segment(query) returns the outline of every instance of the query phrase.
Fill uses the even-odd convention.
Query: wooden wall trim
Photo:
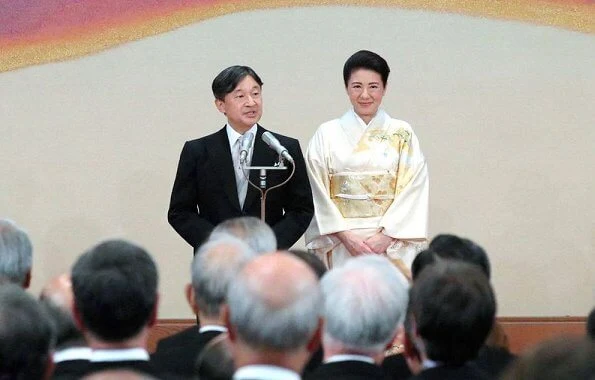
[[[510,350],[514,353],[520,353],[526,349],[540,342],[556,336],[565,334],[576,335],[584,335],[586,332],[586,317],[569,316],[563,317],[501,317],[497,318],[508,338]],[[149,350],[153,352],[159,340],[187,328],[195,325],[196,321],[192,319],[160,319],[152,329],[149,340]]]

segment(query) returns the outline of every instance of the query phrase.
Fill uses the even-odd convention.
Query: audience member
[[[132,370],[128,369],[108,369],[99,371],[83,377],[81,380],[145,380],[160,380],[156,378],[147,374]]]
[[[496,307],[495,298],[488,279],[477,266],[454,260],[447,260],[425,268],[415,280],[411,289],[406,324],[405,355],[415,376],[411,379],[464,379],[468,380],[490,378],[487,374],[468,361],[474,360],[482,346],[494,322]]]
[[[536,346],[526,354],[521,356],[503,375],[502,380],[559,380],[563,379],[582,380],[591,380],[595,379],[595,341],[584,337],[562,336],[541,343]]]
[[[403,322],[406,313],[408,284],[406,279],[390,262],[387,258],[379,256],[360,256],[346,262],[344,266],[334,268],[323,277],[321,284],[324,302],[323,346],[324,350],[324,363],[306,379],[383,379],[385,375],[380,365],[384,357],[385,350],[390,346]]]
[[[232,348],[227,333],[222,333],[208,342],[208,343],[198,356],[196,363],[196,372],[198,375],[199,380],[228,380],[232,379],[234,372],[234,365],[232,353]]]
[[[157,268],[152,258],[143,248],[123,240],[109,240],[95,246],[78,258],[72,269],[72,286],[75,300],[74,317],[88,344],[93,350],[89,364],[78,377],[107,369],[123,368],[135,370],[150,375],[156,375],[157,371],[149,362],[149,355],[146,350],[149,331],[156,321],[158,298],[157,290],[158,282]]]
[[[430,243],[430,249],[421,252],[416,258],[412,266],[412,271],[414,279],[418,276],[422,269],[435,262],[450,259],[463,261],[472,264],[477,265],[489,279],[491,274],[491,266],[486,252],[479,245],[468,239],[449,234],[437,235]],[[495,377],[499,376],[506,367],[515,359],[515,355],[511,354],[508,348],[508,341],[505,333],[499,323],[495,322],[483,346],[474,362],[480,369]]]
[[[303,261],[287,253],[276,252],[260,256],[247,264],[232,281],[228,293],[228,307],[224,310],[228,332],[233,349],[235,365],[237,369],[234,375],[235,380],[254,379],[300,379],[299,375],[312,353],[319,345],[321,295],[316,275]]]
[[[32,258],[32,244],[27,234],[15,224],[11,221],[6,219],[0,219],[0,283],[12,283],[20,286],[24,288],[28,288],[31,280]]]
[[[195,326],[178,333],[159,342],[156,352],[151,358],[155,366],[167,372],[188,376],[192,376],[195,372],[195,364],[197,356],[209,341],[226,330],[222,310],[226,302],[226,297],[229,284],[242,266],[257,255],[248,245],[234,237],[219,233],[211,236],[209,240],[198,249],[193,261],[191,271],[192,283],[186,286],[186,297],[190,306],[195,314],[199,316],[200,326]]]
[[[19,286],[12,284],[5,284],[0,287],[0,379],[25,379],[30,380],[49,379],[53,368],[51,355],[54,339],[53,326],[41,307],[35,299],[29,295]]]
[[[586,330],[587,328],[587,334],[590,338],[595,339],[595,308],[593,308],[593,309],[590,313],[587,319]]]
[[[309,265],[311,269],[315,272],[319,280],[322,278],[327,271],[327,268],[323,261],[316,255],[304,250],[295,250],[293,249],[287,252],[299,258]],[[318,349],[313,353],[310,359],[307,363],[302,372],[302,376],[309,374],[321,364],[323,360],[323,348],[321,344]]]
[[[277,250],[277,240],[274,232],[270,226],[260,219],[252,216],[245,216],[225,220],[216,226],[211,233],[209,239],[214,239],[221,234],[234,236],[247,244],[257,253],[267,253]]]
[[[53,359],[55,366],[53,376],[57,378],[64,376],[74,376],[80,372],[89,365],[89,360],[91,356],[91,350],[87,345],[81,332],[76,325],[72,313],[74,306],[74,298],[72,290],[72,285],[69,275],[64,274],[56,277],[51,280],[45,285],[40,294],[40,301],[54,325],[56,332],[56,347],[53,355]]]

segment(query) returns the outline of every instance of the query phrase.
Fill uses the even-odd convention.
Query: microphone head
[[[268,131],[267,131],[262,134],[262,139],[268,146],[273,147],[278,141],[274,135]]]

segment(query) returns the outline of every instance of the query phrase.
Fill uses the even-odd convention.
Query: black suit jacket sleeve
[[[186,142],[182,150],[172,191],[168,215],[168,221],[179,235],[183,237],[190,245],[196,249],[208,236],[214,227],[214,225],[198,213],[197,207],[198,201],[197,176],[198,157],[200,156],[201,145]]]
[[[276,236],[279,249],[289,249],[303,234],[309,225],[314,213],[314,209],[311,189],[306,170],[304,158],[298,140],[277,135],[293,158],[295,166],[295,173],[291,180],[285,185],[287,193],[285,198],[284,215],[279,221],[272,226]],[[274,189],[270,192],[279,191],[278,189]]]

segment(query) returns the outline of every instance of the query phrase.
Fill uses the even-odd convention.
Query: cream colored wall
[[[551,28],[453,15],[378,8],[323,7],[239,13],[211,20],[77,60],[28,68],[0,75],[0,216],[8,216],[27,228],[35,245],[33,293],[53,275],[67,271],[79,253],[104,238],[119,236],[141,243],[156,257],[161,275],[161,318],[190,318],[181,290],[188,279],[191,248],[167,225],[166,212],[179,154],[184,141],[213,132],[225,122],[214,106],[209,83],[222,68],[236,63],[253,66],[265,81],[263,126],[299,138],[304,149],[317,124],[340,115],[348,106],[341,79],[342,62],[352,53],[363,48],[376,51],[388,59],[393,71],[384,105],[390,115],[410,121],[419,136],[429,163],[431,178],[431,233],[454,232],[474,239],[489,250],[501,316],[545,316],[584,315],[595,303],[595,209],[594,205],[595,121],[595,36]]]

